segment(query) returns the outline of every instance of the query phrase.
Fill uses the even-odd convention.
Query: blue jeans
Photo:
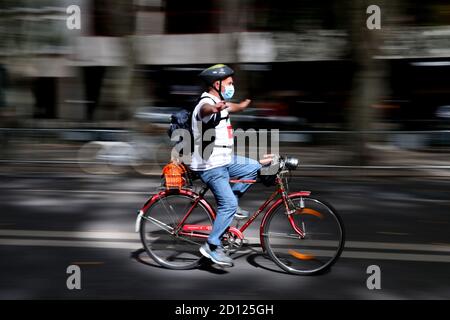
[[[252,184],[236,183],[231,186],[229,180],[233,178],[245,180],[251,180],[256,179],[261,165],[255,160],[239,156],[233,155],[231,163],[227,165],[203,171],[196,171],[201,179],[210,189],[214,195],[217,205],[216,219],[215,219],[212,230],[208,238],[208,242],[217,246],[221,245],[221,238],[230,225],[236,212],[238,205],[238,200]]]

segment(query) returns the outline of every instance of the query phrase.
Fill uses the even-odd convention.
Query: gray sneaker
[[[218,246],[215,250],[211,250],[208,243],[206,243],[200,247],[200,251],[202,255],[211,260],[215,263],[222,266],[227,266],[231,267],[235,264],[233,264],[233,259],[226,255],[224,251],[223,247]]]
[[[234,216],[235,218],[240,219],[244,219],[249,218],[250,214],[248,211],[244,210],[238,206],[237,210]]]

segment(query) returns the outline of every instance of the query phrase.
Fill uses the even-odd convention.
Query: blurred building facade
[[[355,0],[339,1],[282,1],[202,0],[191,2],[172,0],[139,0],[129,1],[107,0],[6,0],[0,4],[0,107],[20,118],[51,118],[80,121],[89,120],[122,120],[130,118],[136,108],[149,105],[178,106],[191,103],[202,89],[196,75],[204,67],[218,62],[232,64],[237,71],[238,97],[252,97],[260,107],[276,104],[274,115],[286,113],[305,119],[308,128],[324,127],[360,129],[371,128],[371,123],[387,121],[391,125],[403,123],[402,128],[413,129],[431,128],[428,124],[447,123],[435,117],[440,108],[450,104],[449,63],[450,6],[437,1],[380,1],[382,30],[367,30],[366,25],[368,2]],[[77,4],[81,10],[81,30],[68,30],[66,7]]]

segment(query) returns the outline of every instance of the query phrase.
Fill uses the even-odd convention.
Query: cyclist
[[[234,261],[225,253],[221,244],[221,239],[234,218],[245,218],[249,216],[248,212],[238,208],[238,201],[251,184],[237,183],[231,186],[229,182],[230,178],[245,179],[251,180],[256,178],[261,165],[258,161],[233,154],[233,132],[229,114],[243,110],[252,102],[248,99],[238,103],[229,102],[234,93],[233,75],[234,71],[228,66],[221,64],[217,64],[206,69],[199,74],[200,78],[205,82],[208,88],[202,95],[192,114],[192,128],[194,139],[194,150],[190,167],[210,189],[214,195],[217,205],[217,215],[210,234],[206,242],[200,249],[201,254],[219,265],[232,266]],[[212,134],[211,139],[207,139],[208,128]]]

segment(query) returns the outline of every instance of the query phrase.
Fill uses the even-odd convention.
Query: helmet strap
[[[214,88],[218,93],[221,99],[221,100],[225,100],[222,95],[221,91],[222,85],[222,80],[219,80],[219,88],[218,90]]]

